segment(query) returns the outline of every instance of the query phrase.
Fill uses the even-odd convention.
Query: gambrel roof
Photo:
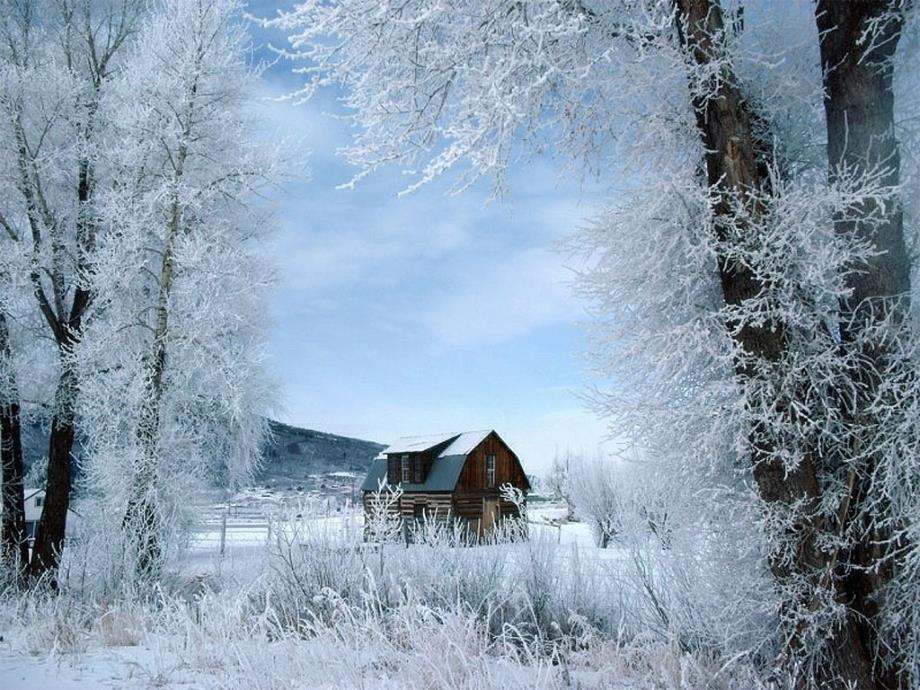
[[[387,456],[407,454],[423,452],[444,444],[448,444],[434,459],[423,483],[402,483],[403,491],[414,492],[442,492],[454,490],[468,455],[485,439],[494,431],[491,430],[458,432],[433,435],[404,437],[396,440],[375,458],[361,488],[362,491],[377,491],[381,481],[386,481],[387,471]]]

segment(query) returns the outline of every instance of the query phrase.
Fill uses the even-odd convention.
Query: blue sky
[[[606,430],[578,397],[588,382],[584,373],[584,306],[570,294],[573,261],[554,246],[602,203],[599,188],[562,178],[553,160],[539,159],[511,171],[507,197],[490,203],[488,180],[455,197],[447,194],[449,180],[432,184],[408,196],[396,196],[408,183],[398,168],[379,172],[349,190],[337,190],[355,171],[335,153],[352,135],[348,122],[330,116],[345,112],[329,91],[304,106],[284,102],[265,104],[268,133],[294,137],[309,149],[309,178],[288,182],[276,199],[279,234],[273,250],[281,281],[271,303],[270,364],[281,385],[277,417],[292,424],[386,443],[401,435],[494,427],[517,450],[529,472],[543,473],[557,449],[595,451]],[[266,96],[282,94],[299,84],[286,63],[267,71],[262,88]]]

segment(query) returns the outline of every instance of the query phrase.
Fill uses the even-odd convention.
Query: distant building
[[[26,532],[29,538],[30,542],[34,539],[38,523],[40,519],[44,504],[45,492],[39,489],[27,489],[24,490],[25,520]]]
[[[34,538],[44,505],[45,491],[41,489],[31,488],[25,488],[24,493],[25,527],[30,544],[31,544]],[[68,530],[69,532],[72,520],[77,514],[72,509],[68,509]],[[0,513],[2,513],[2,504],[0,504]]]
[[[381,484],[402,487],[399,510],[405,520],[420,519],[424,516],[464,520],[472,534],[481,536],[487,533],[504,517],[517,514],[516,505],[501,499],[500,486],[510,484],[525,493],[531,488],[518,457],[494,430],[465,432],[401,438],[385,449],[374,460],[362,486],[365,514],[370,511],[370,495]]]

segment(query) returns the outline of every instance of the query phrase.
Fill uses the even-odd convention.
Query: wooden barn
[[[472,534],[483,536],[504,517],[518,514],[515,505],[501,498],[500,487],[509,483],[526,494],[530,486],[518,457],[494,430],[466,432],[401,438],[380,453],[374,461],[362,486],[365,513],[369,511],[370,494],[378,489],[381,482],[402,487],[399,509],[404,520],[420,519],[424,516],[465,521]]]

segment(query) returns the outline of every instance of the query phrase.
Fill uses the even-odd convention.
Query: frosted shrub
[[[377,490],[370,493],[367,498],[368,502],[366,513],[365,534],[367,541],[379,543],[395,542],[400,540],[403,530],[403,524],[399,509],[399,504],[402,493],[402,487],[389,485],[380,479]]]
[[[588,523],[598,546],[602,548],[609,546],[621,529],[620,523],[624,508],[622,504],[623,497],[615,470],[610,461],[600,456],[590,459],[575,455],[568,460],[571,469],[568,481],[571,500],[579,516]]]
[[[757,543],[744,546],[745,507],[740,507],[725,499],[722,505],[726,520],[718,523],[703,521],[671,522],[666,543],[649,529],[644,511],[625,512],[617,543],[621,556],[617,561],[618,594],[623,604],[624,623],[631,633],[661,640],[674,640],[682,650],[709,656],[765,661],[775,650],[771,631],[774,624],[775,594],[762,567],[762,554]],[[746,567],[739,572],[739,562]]]
[[[5,611],[7,620],[11,617],[19,626],[19,635],[17,640],[24,650],[31,654],[73,653],[82,651],[87,647],[91,621],[89,607],[80,604],[68,598],[56,597],[40,590],[33,590],[14,600],[14,607]]]
[[[272,538],[268,546],[268,572],[263,595],[274,599],[279,623],[288,628],[297,629],[307,617],[322,615],[324,608],[324,592],[331,591],[349,599],[359,599],[364,589],[369,568],[374,562],[370,551],[361,544],[360,535],[357,525],[347,524],[341,527],[331,527],[312,517],[302,507],[274,521],[271,527]]]
[[[726,666],[725,657],[661,627],[633,625],[648,606],[622,570],[625,562],[586,557],[575,546],[560,546],[544,536],[517,543],[449,547],[437,542],[390,546],[383,582],[376,578],[376,555],[364,552],[358,527],[347,523],[323,530],[309,517],[296,520],[289,530],[280,519],[273,525],[274,540],[265,549],[271,565],[263,576],[239,590],[225,585],[201,590],[191,596],[161,590],[155,595],[118,589],[97,600],[80,588],[14,592],[0,601],[0,630],[22,650],[40,654],[80,654],[96,648],[138,644],[150,651],[140,671],[159,682],[173,682],[179,669],[197,679],[201,687],[287,688],[316,686],[418,688],[603,688],[623,686],[755,688],[743,658]],[[665,587],[667,613],[682,626],[715,625],[716,620],[696,620],[683,613],[687,595],[706,594],[705,589],[692,589],[692,577],[705,572],[691,569],[678,581],[667,569],[656,570],[655,586]],[[669,556],[685,546],[678,538],[673,549],[655,551]],[[690,585],[685,593],[669,590]],[[727,611],[721,623],[736,612]]]

